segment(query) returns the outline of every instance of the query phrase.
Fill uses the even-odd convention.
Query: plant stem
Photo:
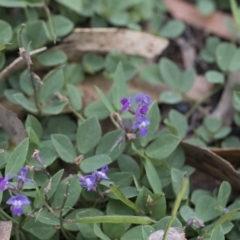
[[[69,104],[69,107],[72,112],[82,121],[83,121],[86,119],[78,112]]]
[[[66,184],[66,191],[64,195],[64,197],[60,210],[60,218],[59,216],[61,231],[63,234],[65,238],[66,239],[68,239],[66,240],[71,239],[71,237],[69,238],[68,234],[67,233],[64,228],[63,223],[63,210],[66,203],[67,199],[69,195],[68,191],[69,191],[70,182],[68,181]]]
[[[14,219],[6,213],[4,212],[2,208],[0,208],[0,212],[2,216],[3,216],[17,225],[19,225],[19,223]]]

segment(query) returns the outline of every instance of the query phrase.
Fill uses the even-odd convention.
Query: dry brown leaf
[[[3,240],[10,240],[12,227],[12,222],[10,221],[0,221],[0,239]]]
[[[171,227],[168,232],[166,239],[167,240],[186,240],[185,235],[184,229],[183,228]],[[161,229],[153,233],[149,236],[148,240],[162,240],[164,234],[164,230],[161,230]]]
[[[228,29],[227,28],[226,23],[226,19],[233,21],[232,15],[216,11],[210,16],[206,17],[202,16],[195,5],[185,2],[187,1],[179,0],[164,0],[165,3],[167,7],[170,12],[174,17],[174,18],[179,19],[194,27],[202,29],[207,32],[215,34],[221,37],[226,38],[232,40],[232,36]]]
[[[240,172],[236,171],[232,165],[224,159],[207,149],[197,147],[184,142],[181,143],[181,144],[184,150],[186,156],[186,160],[188,164],[209,175],[222,181],[227,181],[232,184],[234,188],[240,189]]]
[[[125,29],[111,28],[78,28],[80,29],[75,29],[74,33],[65,38],[61,44],[55,47],[55,49],[60,49],[66,52],[70,60],[76,61],[80,57],[83,52],[92,52],[107,53],[113,51],[118,51],[125,54],[130,55],[140,56],[148,59],[152,59],[160,55],[165,48],[167,47],[169,43],[167,39],[161,38],[148,33],[147,33]]]
[[[213,86],[213,84],[209,83],[204,76],[200,75],[199,74],[196,78],[192,87],[187,93],[187,96],[191,98],[192,99],[196,100],[200,100],[204,98],[211,90]]]
[[[14,143],[16,145],[23,141],[22,140],[26,138],[26,133],[24,129],[24,127],[22,123],[18,118],[16,114],[16,113],[13,112],[8,110],[5,108],[0,104],[0,123],[5,131],[10,135],[11,139]]]
[[[229,74],[228,80],[224,88],[224,90],[220,100],[217,106],[211,115],[218,118],[222,119],[224,124],[226,125],[230,125],[231,124],[233,119],[234,113],[235,112],[233,107],[232,100],[234,85],[236,84],[240,84],[240,70],[237,71]]]

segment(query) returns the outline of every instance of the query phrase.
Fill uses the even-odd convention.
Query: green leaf
[[[217,47],[220,42],[220,39],[216,37],[208,37],[206,43],[206,48],[202,50],[201,49],[200,56],[205,62],[210,63],[214,63],[215,61],[215,51]]]
[[[29,138],[30,143],[33,143],[37,145],[35,146],[39,146],[40,145],[40,141],[37,135],[34,130],[30,127],[27,127],[26,130],[27,133]]]
[[[196,71],[193,69],[190,69],[186,70],[182,73],[181,80],[179,87],[179,90],[183,91],[181,92],[186,92],[190,90],[192,87],[196,78]]]
[[[77,147],[79,151],[81,154],[85,154],[88,152],[98,144],[101,138],[102,132],[101,127],[95,115],[92,117],[86,120],[78,127],[77,134]]]
[[[215,208],[217,205],[217,200],[214,198],[210,196],[202,196],[197,200],[195,209],[196,213],[203,222],[207,222],[214,219],[219,216],[219,214],[215,209]]]
[[[206,116],[204,119],[204,124],[209,132],[214,133],[216,133],[219,129],[220,131],[220,129],[222,125],[222,120],[218,118],[210,116]]]
[[[109,186],[112,193],[120,200],[129,207],[136,211],[136,212],[140,212],[140,209],[131,201],[125,197],[119,189],[119,188],[113,185],[111,185]]]
[[[32,21],[28,22],[22,32],[22,39],[23,45],[25,49],[28,49],[28,45],[30,41],[31,42],[31,46],[34,50],[43,46],[47,43],[47,39],[46,28],[47,30],[46,23],[42,20],[34,20],[36,21]]]
[[[96,154],[101,154],[105,153],[109,155],[112,160],[113,161],[117,159],[121,154],[124,150],[125,148],[124,131],[120,129],[110,132],[109,132],[102,137],[96,150]]]
[[[37,135],[40,140],[42,138],[43,130],[41,123],[39,122],[37,118],[31,115],[28,115],[25,123],[25,128],[30,127],[32,128]]]
[[[25,96],[25,95],[22,94],[24,93],[19,93],[21,92],[14,94],[14,99],[24,108],[29,111],[33,113],[37,113],[38,111],[38,110],[33,102],[29,101]]]
[[[162,186],[161,181],[156,170],[154,166],[150,160],[146,159],[145,161],[144,159],[144,165],[147,177],[148,180],[152,188],[154,193],[162,193]]]
[[[92,53],[87,53],[83,55],[82,63],[84,71],[90,74],[93,74],[97,72],[98,71],[102,70],[104,66],[104,58],[102,56]]]
[[[66,62],[67,60],[67,56],[63,51],[59,50],[49,50],[47,51],[46,51],[37,55],[37,59],[40,64],[44,66],[50,67],[62,64]],[[63,75],[63,72],[62,73]]]
[[[173,190],[176,196],[178,195],[182,186],[182,181],[184,176],[184,172],[174,168],[171,168],[171,177]],[[187,198],[189,194],[189,186],[188,186],[185,192],[185,195],[181,197],[183,198],[181,199],[187,199]]]
[[[83,0],[67,0],[69,1],[61,0],[54,0],[57,2],[70,9],[75,12],[79,14],[81,14],[83,9]]]
[[[221,225],[219,226],[212,231],[211,236],[211,240],[225,240],[224,234],[222,229]]]
[[[119,110],[121,106],[120,101],[127,93],[127,86],[123,68],[122,63],[119,63],[116,70],[113,84],[109,92],[109,96],[115,108],[115,109]]]
[[[124,26],[128,23],[129,19],[129,13],[121,11],[114,11],[111,15],[109,19],[108,19],[110,23],[116,26]]]
[[[65,82],[71,84],[76,85],[80,83],[84,80],[84,73],[82,68],[80,64],[78,63],[70,63],[65,66],[63,70],[64,70],[64,72]]]
[[[24,222],[23,229],[28,232],[29,232],[37,238],[40,239],[47,240],[51,239],[56,232],[57,231],[54,226],[53,226],[39,222],[40,221],[32,221],[30,218],[30,220],[25,223]]]
[[[158,65],[156,64],[151,64],[147,66],[142,69],[141,69],[139,74],[142,79],[147,82],[153,84],[158,84],[162,83],[161,75],[160,74],[158,69]]]
[[[56,37],[63,37],[70,33],[73,30],[74,26],[73,22],[69,20],[69,19],[62,15],[54,15],[50,17],[52,17],[52,20]],[[51,27],[50,29],[50,24],[48,21],[48,27],[50,31]]]
[[[89,173],[111,163],[112,161],[110,157],[106,154],[99,154],[101,155],[96,155],[83,160],[80,164],[80,168],[83,172],[88,173]]]
[[[173,135],[169,134],[166,134],[162,135],[156,140],[149,145],[146,149],[146,155],[151,158],[157,159],[159,160],[167,158],[175,149],[178,145],[180,143],[181,139]]]
[[[237,4],[236,0],[230,0],[230,3],[231,11],[233,15],[233,16],[238,28],[240,27],[240,19],[239,12],[240,14],[239,8]]]
[[[215,2],[214,2],[210,0],[200,0],[202,1],[197,1],[197,5],[199,10],[201,14],[202,15],[206,17],[210,15],[216,10],[216,6]]]
[[[54,71],[54,70],[47,75],[45,77],[44,83],[41,87],[38,96],[38,100],[42,103],[49,101],[52,98],[56,92],[58,92],[63,88],[64,84],[64,77],[63,70],[61,69],[57,71]]]
[[[137,240],[142,239],[142,226],[136,226],[132,228],[131,228],[126,232],[125,232],[121,238],[121,240]]]
[[[194,190],[191,197],[191,201],[195,206],[196,204],[196,203],[200,197],[205,196],[211,196],[211,192],[206,190],[198,189],[199,190]]]
[[[214,136],[214,139],[221,139],[226,137],[231,131],[231,127],[227,126],[224,126],[226,127],[222,127]]]
[[[29,140],[30,139],[26,138],[16,147],[9,157],[9,158],[6,165],[5,171],[5,175],[9,173],[11,176],[12,178],[13,176],[13,175],[18,173],[22,167],[23,167],[26,160],[29,144]]]
[[[217,201],[220,206],[224,208],[227,204],[229,199],[229,197],[231,193],[231,186],[228,182],[224,181],[223,181],[219,189],[219,191],[217,197]]]
[[[42,112],[45,114],[49,114],[54,115],[61,113],[66,105],[67,105],[67,102],[65,101],[55,101],[51,102],[51,103],[47,105],[42,108]]]
[[[82,217],[78,215],[79,218],[77,219],[76,220],[77,223],[116,223],[114,224],[121,223],[128,223],[145,225],[150,224],[155,222],[155,221],[147,217],[133,216],[114,215],[112,217],[111,215],[105,216],[87,217]]]
[[[119,187],[123,187],[130,186],[132,184],[133,180],[133,175],[131,173],[127,172],[114,172],[116,173],[111,173],[110,172],[109,177],[114,184]]]
[[[178,84],[179,84],[181,75],[180,71],[178,67],[175,63],[170,60],[166,58],[162,58],[159,64],[159,67],[160,73],[165,83],[171,87],[172,89],[177,88]]]
[[[0,52],[0,70],[4,67],[6,60],[5,54],[2,52]],[[1,50],[0,49],[0,51],[1,51]]]
[[[172,91],[165,91],[161,93],[160,98],[159,97],[160,102],[170,104],[174,104],[178,103],[182,101],[182,97],[180,93]]]
[[[214,70],[210,70],[206,72],[205,76],[207,80],[211,83],[218,84],[224,84],[224,76],[221,72]]]
[[[82,94],[80,90],[75,86],[71,84],[67,84],[67,89],[68,95],[71,105],[74,109],[78,111],[81,110],[82,106]]]
[[[139,164],[137,164],[136,160],[135,160],[131,157],[127,155],[121,154],[123,155],[119,156],[117,161],[120,169],[123,172],[128,172],[132,173],[138,180],[140,177],[140,169]]]
[[[122,193],[127,199],[136,197],[138,194],[138,190],[134,187],[128,186],[126,187],[120,187],[119,189]],[[118,196],[117,198],[113,193],[110,192],[110,193],[106,195],[111,199],[118,200]]]
[[[238,48],[235,52],[233,56],[232,57],[229,67],[229,71],[233,72],[239,70],[240,66],[240,48]]]
[[[60,134],[54,134],[50,136],[52,137],[51,138],[56,151],[62,160],[69,163],[74,163],[75,158],[77,157],[75,149],[72,143],[67,136]]]
[[[113,107],[107,98],[101,90],[102,89],[99,89],[96,85],[95,87],[97,92],[101,100],[109,112],[110,113],[116,112],[115,111]]]
[[[155,206],[151,206],[151,202],[150,204],[148,203],[149,206],[148,207],[150,210],[150,217],[155,220],[159,220],[163,218],[166,214],[167,206],[166,202],[166,198],[165,198],[164,194],[155,194],[151,196],[152,202],[154,205]]]
[[[151,123],[149,127],[148,128],[148,132],[147,136],[143,137],[140,138],[140,140],[141,146],[145,147],[154,137],[158,128],[160,124],[161,117],[159,109],[157,102],[154,102],[150,107],[149,111],[148,112],[148,117]]]
[[[2,20],[0,20],[0,44],[5,44],[10,42],[12,38],[13,34],[12,28],[10,24]],[[0,4],[1,6],[1,2]]]
[[[178,132],[178,136],[181,138],[185,137],[186,134],[188,129],[188,124],[187,119],[184,115],[177,111],[173,109],[171,111],[170,109],[169,115],[169,119],[172,124],[176,127]]]
[[[152,233],[156,230],[151,226],[143,226],[142,229],[142,234],[143,240],[148,240],[150,235],[152,234],[150,233]]]
[[[100,227],[96,224],[94,224],[94,232],[100,239],[105,240],[111,240],[108,236],[103,233]]]
[[[54,195],[54,198],[52,203],[52,207],[56,207],[61,206],[65,196],[64,197],[65,192],[66,194],[67,182],[69,182],[68,192],[68,196],[65,203],[64,215],[71,210],[71,209],[76,203],[79,199],[82,189],[79,183],[79,177],[76,175],[72,176],[70,176],[64,179],[58,186],[56,191]]]
[[[22,0],[10,0],[12,1],[6,0],[1,0],[0,5],[0,6],[4,7],[8,7],[12,8],[16,7],[14,8],[21,7],[25,7],[23,8],[27,7],[27,2],[23,2]]]
[[[225,72],[228,71],[229,71],[231,64],[232,58],[234,55],[237,49],[235,45],[232,43],[221,43],[217,46],[216,51],[216,57],[217,63],[220,69]]]
[[[168,38],[173,39],[180,36],[184,31],[185,29],[185,25],[182,21],[176,20],[169,20],[165,26],[164,26],[160,32],[160,36]]]
[[[230,136],[228,137],[221,142],[221,147],[224,148],[239,148],[240,146],[240,139],[238,137],[234,136]]]
[[[49,200],[53,195],[57,189],[58,186],[61,180],[64,171],[63,169],[59,171],[58,171],[51,179],[44,183],[40,190],[40,193],[43,198],[44,196],[45,188],[51,184],[50,186],[51,186],[50,190],[46,195]],[[43,204],[42,198],[38,197],[34,199],[34,207],[36,208],[40,208]]]
[[[30,75],[28,70],[24,70],[21,74],[20,77],[20,84],[22,91],[26,94],[30,96],[33,95],[34,91],[32,84]]]
[[[109,112],[107,108],[105,107],[104,103],[100,100],[96,101],[94,101],[87,105],[84,110],[84,115],[89,118],[90,117],[94,115],[96,116],[98,120],[101,120],[107,118],[109,116]]]

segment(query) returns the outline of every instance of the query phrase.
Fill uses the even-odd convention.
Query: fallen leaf
[[[10,221],[0,221],[0,239],[3,240],[10,240],[12,227],[12,222]]]
[[[200,148],[196,146],[188,144],[189,143],[182,142],[181,144],[184,150],[186,157],[186,162],[190,165],[203,172],[213,177],[222,181],[228,181],[235,188],[240,189],[240,172],[236,171],[232,165],[224,159],[219,156],[210,150],[204,148]]]
[[[90,52],[107,53],[113,51],[117,51],[128,55],[132,55],[144,57],[148,59],[152,59],[160,55],[165,48],[167,47],[169,43],[167,39],[161,38],[148,33],[130,30],[126,29],[112,28],[78,28],[80,29],[75,29],[74,33],[65,38],[58,46],[54,47],[54,49],[59,49],[65,51],[68,56],[69,60],[75,59],[79,59],[79,54],[86,52]]]
[[[221,37],[226,38],[232,40],[232,36],[228,29],[226,25],[226,19],[228,19],[233,22],[233,17],[229,14],[223,13],[219,11],[216,11],[211,15],[207,17],[202,16],[195,5],[185,2],[187,1],[179,0],[164,0],[165,4],[166,4],[167,8],[174,18],[179,19],[194,27],[202,29],[206,32],[215,34]]]

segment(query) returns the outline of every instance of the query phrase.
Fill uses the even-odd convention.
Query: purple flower
[[[108,166],[103,166],[105,167],[102,167],[101,171],[96,171],[96,169],[93,173],[96,177],[97,178],[97,182],[99,182],[103,179],[109,180],[107,179],[109,179],[106,174],[106,173],[108,170]]]
[[[18,189],[22,189],[23,186],[26,181],[28,183],[32,181],[30,180],[32,179],[26,178],[27,172],[28,174],[28,169],[26,168],[21,168],[19,174],[20,175],[16,175],[14,176],[17,181],[18,179]]]
[[[25,205],[30,204],[30,202],[26,196],[22,195],[16,195],[18,196],[14,196],[7,200],[9,201],[5,202],[9,205],[13,205],[11,207],[11,211],[12,211],[14,215],[16,215],[20,216],[23,212],[22,206]]]
[[[144,93],[139,93],[141,94],[138,94],[135,98],[136,103],[141,104],[143,104],[150,105],[152,101],[149,95]]]
[[[22,180],[24,182],[29,182],[27,183],[31,182],[31,179],[27,178],[26,179],[27,172],[28,174],[28,169],[23,167],[23,168],[20,169],[19,175],[16,175],[14,176],[16,180],[19,180],[17,181]]]
[[[137,118],[143,115],[146,115],[148,111],[148,106],[146,105],[139,105],[136,111],[136,116]]]
[[[5,178],[0,178],[0,191],[3,191],[7,189],[8,187],[8,183],[10,182],[8,182],[10,178],[10,174],[6,174]]]
[[[131,106],[132,98],[130,97],[128,98],[122,98],[120,101],[123,106],[122,105],[121,111],[124,112],[128,110],[129,110],[129,109]]]
[[[140,136],[146,136],[148,133],[148,131],[146,127],[150,124],[150,120],[146,117],[145,116],[141,116],[137,118],[132,127],[132,129],[139,129]]]
[[[92,175],[87,175],[81,178],[80,179],[79,181],[81,182],[81,186],[87,188],[88,191],[92,190],[95,187],[96,183],[96,176]]]
[[[100,171],[96,171],[96,169],[91,175],[87,175],[79,179],[80,183],[81,181],[81,186],[87,188],[88,191],[93,190],[95,190],[98,184],[104,179],[108,180],[109,179],[106,174],[106,173],[108,170],[109,169],[108,166],[103,166],[101,170]]]

